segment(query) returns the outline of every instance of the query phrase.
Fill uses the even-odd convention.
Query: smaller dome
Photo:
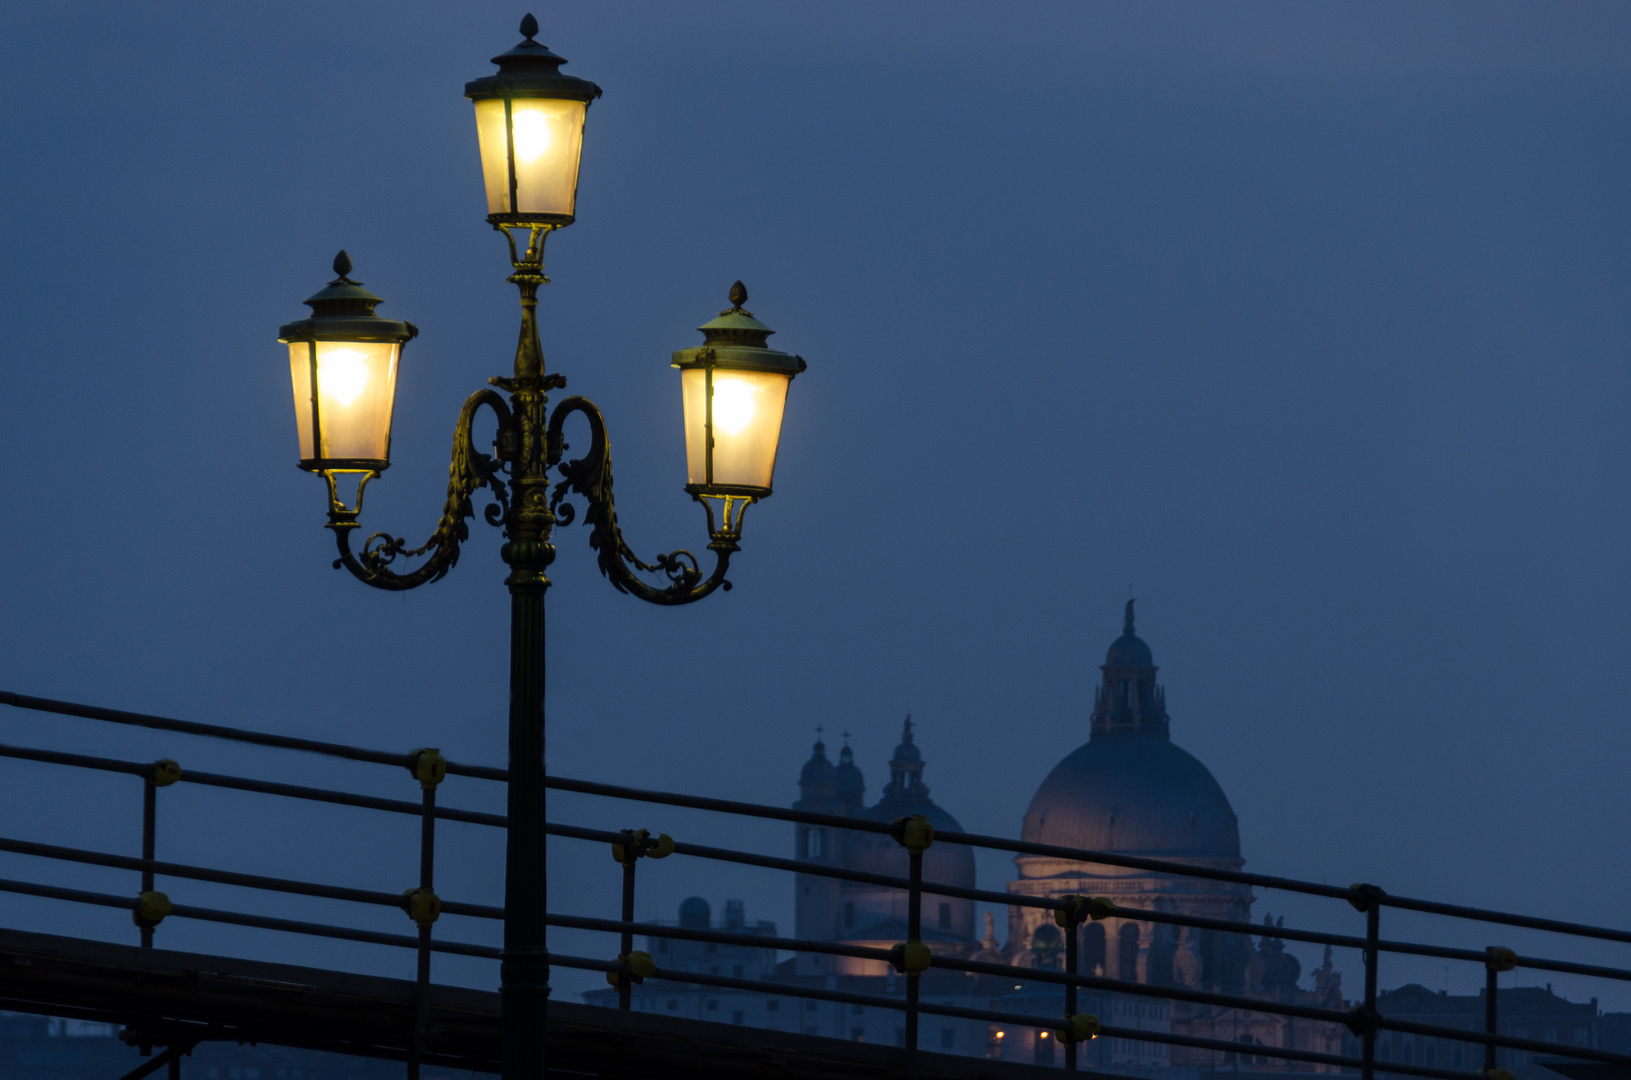
[[[682,928],[709,929],[711,922],[711,907],[703,897],[693,896],[681,902],[679,909],[679,923]]]
[[[1135,600],[1130,598],[1125,607],[1123,634],[1112,643],[1107,653],[1104,667],[1154,667],[1153,656],[1148,645],[1135,635],[1134,626],[1135,615],[1134,610]]]
[[[818,740],[813,747],[811,757],[802,768],[799,782],[801,786],[832,784],[837,783],[837,771],[831,762],[826,758],[824,743]]]
[[[907,714],[903,726],[903,733],[902,742],[898,744],[894,751],[891,763],[913,763],[922,761],[921,753],[913,741],[913,725],[911,715]]]
[[[1141,638],[1131,634],[1124,634],[1113,642],[1106,654],[1105,667],[1154,667],[1152,651]]]

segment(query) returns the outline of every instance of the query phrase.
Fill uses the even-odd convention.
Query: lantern
[[[766,347],[766,340],[773,330],[742,308],[748,293],[739,280],[728,293],[733,306],[699,328],[706,338],[703,346],[674,352],[672,365],[680,370],[688,471],[687,491],[700,496],[743,496],[751,500],[770,496],[787,390],[792,378],[807,368],[804,359]]]
[[[353,266],[347,253],[341,250],[332,264],[338,277],[304,302],[313,310],[310,318],[281,326],[278,341],[288,344],[302,469],[323,473],[350,472],[376,473],[388,467],[392,415],[398,363],[403,345],[418,333],[413,324],[391,320],[373,314],[381,299],[347,276]]]
[[[563,227],[573,222],[582,139],[588,103],[602,94],[598,85],[559,72],[565,60],[534,40],[539,25],[530,13],[520,23],[525,39],[511,50],[492,59],[500,71],[465,84],[465,96],[474,102],[489,221],[495,224]]]

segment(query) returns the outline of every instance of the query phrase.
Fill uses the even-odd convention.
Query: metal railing
[[[644,830],[607,830],[549,822],[549,835],[614,846],[621,863],[622,901],[618,919],[550,913],[548,926],[613,935],[620,949],[612,960],[551,954],[551,965],[607,973],[618,987],[619,1008],[630,1009],[632,983],[655,980],[900,1011],[908,1075],[916,1075],[919,1016],[934,1015],[1058,1032],[1068,1070],[1077,1069],[1079,1043],[1098,1036],[1358,1071],[1368,1080],[1377,1072],[1454,1080],[1505,1080],[1496,1066],[1498,1049],[1631,1067],[1631,1055],[1501,1034],[1496,975],[1519,968],[1631,982],[1631,969],[1524,955],[1499,947],[1477,950],[1381,938],[1380,915],[1387,908],[1631,945],[1629,931],[1393,895],[1371,884],[1348,887],[946,830],[934,831],[931,841],[1291,892],[1344,902],[1364,915],[1363,935],[1338,934],[1129,907],[1098,897],[1036,897],[922,880],[924,837],[907,818],[892,823],[552,776],[550,790],[894,837],[908,852],[908,876],[900,877],[649,836]],[[498,947],[437,938],[432,929],[439,913],[501,921],[502,908],[437,898],[433,890],[437,820],[504,828],[505,816],[441,806],[435,796],[442,773],[504,783],[507,770],[421,757],[424,752],[392,753],[0,692],[0,705],[407,769],[420,783],[418,802],[180,768],[173,761],[137,762],[0,743],[0,757],[134,776],[142,781],[142,852],[140,858],[0,836],[0,852],[136,872],[142,885],[138,898],[1,878],[0,892],[134,911],[142,947],[152,948],[155,930],[165,918],[180,918],[409,949],[416,953],[417,1008],[406,1068],[413,1080],[429,1034],[428,1001],[434,953],[498,960]],[[155,859],[157,790],[178,782],[419,817],[419,889],[400,894],[176,863]],[[908,939],[889,950],[837,941],[794,939],[720,929],[635,922],[636,865],[646,853],[669,854],[903,890],[909,897]],[[1077,970],[1079,926],[1106,917],[1355,949],[1365,958],[1364,999],[1347,1010],[1081,973]],[[1338,1024],[1359,1039],[1358,1057],[1103,1024],[1077,1013],[1080,989]],[[922,898],[925,894],[1051,911],[1065,932],[1062,971],[929,954],[920,941]],[[633,935],[876,961],[905,976],[905,995],[856,993],[780,980],[738,978],[665,968],[633,949]],[[1383,1016],[1377,1008],[1379,958],[1384,953],[1475,963],[1486,969],[1483,1032]],[[417,925],[417,934],[398,934],[174,903],[153,888],[157,876],[405,910]],[[1056,986],[1063,1011],[1055,1017],[921,1001],[919,979],[928,968]],[[1482,1072],[1400,1062],[1376,1063],[1377,1035],[1386,1031],[1475,1044],[1485,1053]],[[179,1057],[170,1054],[172,1075],[179,1075]]]

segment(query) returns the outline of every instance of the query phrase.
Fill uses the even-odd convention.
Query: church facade
[[[1122,634],[1109,647],[1093,703],[1088,741],[1065,756],[1043,780],[1021,822],[1024,841],[1156,858],[1187,866],[1234,870],[1243,867],[1237,820],[1224,792],[1203,764],[1171,741],[1170,722],[1151,649],[1134,631],[1133,601],[1128,602]],[[1341,980],[1327,956],[1307,978],[1267,921],[1258,938],[1111,917],[1081,928],[1078,971],[1150,985],[1193,988],[1276,1002],[1344,1008]],[[1082,992],[1079,1008],[1115,1026],[1196,1036],[1239,1044],[1239,1052],[1225,1054],[1133,1040],[1100,1039],[1084,1048],[1083,1065],[1156,1078],[1194,1078],[1205,1072],[1322,1072],[1336,1069],[1271,1059],[1256,1048],[1291,1047],[1338,1055],[1344,1048],[1342,1027],[1249,1010],[1212,1008],[1124,994]],[[1242,922],[1250,921],[1254,897],[1246,886],[1024,854],[1008,887],[1017,897],[1107,896],[1121,905]],[[898,1042],[903,1034],[898,1011],[777,998],[771,994],[652,984],[635,988],[635,1008],[867,1041]],[[819,738],[800,773],[796,809],[884,822],[922,813],[939,830],[961,830],[954,816],[931,799],[911,717],[907,718],[878,802],[866,805],[864,777],[846,740],[834,764]],[[924,893],[921,938],[935,955],[1062,970],[1063,936],[1043,909],[1010,905],[1002,940],[990,912],[977,932],[973,901]],[[906,891],[797,873],[794,884],[795,937],[886,948],[906,939],[910,900]],[[802,954],[778,963],[770,950],[707,950],[653,936],[646,945],[663,966],[871,994],[899,994],[895,973],[883,962]],[[1024,1027],[925,1016],[924,1048],[1040,1064],[1063,1064],[1048,1034]],[[921,999],[1029,1015],[1062,1013],[1060,988],[930,968],[922,978]],[[907,852],[889,836],[797,824],[793,840],[797,861],[900,877],[907,876]],[[975,887],[974,853],[962,845],[936,843],[924,854],[924,881]],[[692,897],[681,921],[706,926],[708,904]],[[746,927],[739,902],[729,902],[724,926]],[[584,995],[593,1003],[614,1004],[610,990]],[[760,921],[755,932],[774,937],[774,925]]]

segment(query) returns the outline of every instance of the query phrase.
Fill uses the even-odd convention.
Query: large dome
[[[1088,849],[1166,856],[1239,859],[1238,821],[1223,791],[1205,766],[1162,734],[1099,734],[1064,758],[1042,782],[1025,816],[1021,835],[1025,841]]]

